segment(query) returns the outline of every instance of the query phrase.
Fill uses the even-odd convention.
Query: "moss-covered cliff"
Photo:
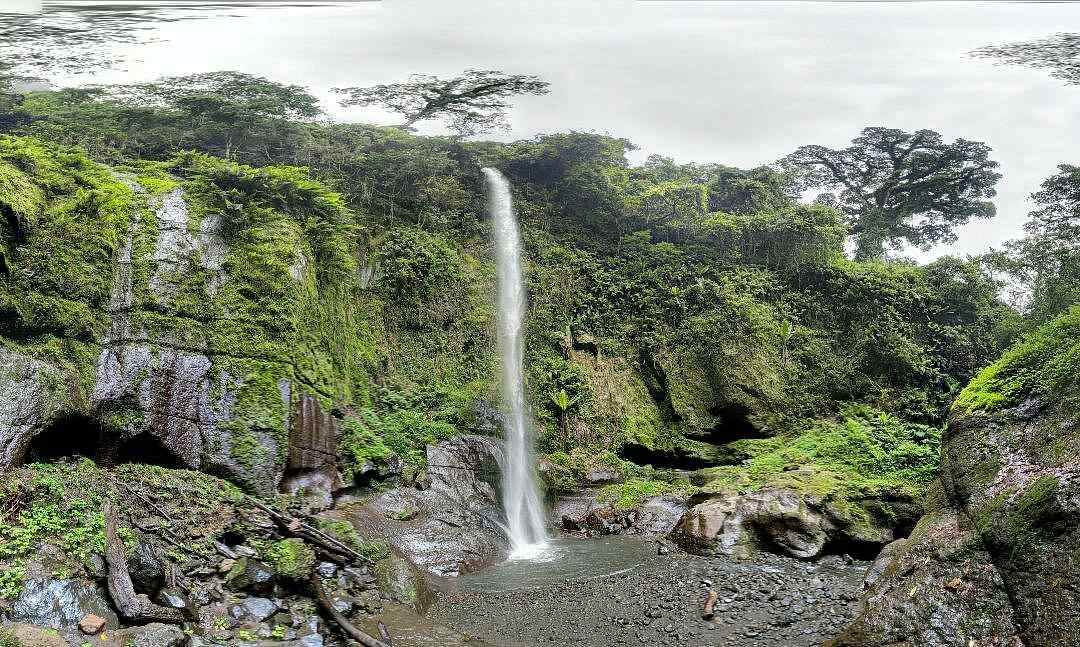
[[[1071,645],[1080,641],[1080,629],[1075,614],[1080,586],[1080,509],[1078,501],[1080,430],[1075,404],[1080,393],[1077,371],[1080,354],[1080,309],[1075,307],[1022,340],[996,362],[979,373],[958,397],[943,443],[941,475],[943,495],[916,527],[908,544],[891,556],[883,578],[869,590],[861,617],[836,644],[868,646],[906,641],[924,645],[1013,644],[1018,640],[1029,646]]]

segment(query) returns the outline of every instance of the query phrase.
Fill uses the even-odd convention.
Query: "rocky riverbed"
[[[435,623],[446,624],[502,647],[553,645],[600,647],[627,645],[725,645],[735,647],[811,647],[835,636],[854,616],[868,563],[833,555],[815,563],[763,554],[745,562],[726,557],[702,557],[675,552],[659,555],[652,544],[642,563],[607,576],[592,577],[582,568],[580,577],[569,577],[532,586],[518,582],[512,587],[493,586],[481,591],[465,582],[450,584],[427,614]],[[702,610],[710,588],[718,594],[713,620],[702,620]]]

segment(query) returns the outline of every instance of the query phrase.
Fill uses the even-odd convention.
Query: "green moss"
[[[310,576],[316,559],[314,551],[301,540],[296,538],[290,538],[271,543],[263,552],[262,557],[275,573],[283,577],[295,580],[303,580]]]
[[[1045,475],[1038,478],[1025,488],[1011,503],[1008,507],[1008,521],[1010,532],[1014,540],[1018,540],[1043,527],[1044,523],[1059,514],[1059,508],[1054,500],[1060,485],[1056,477],[1049,475]]]
[[[962,391],[953,405],[953,410],[960,414],[995,411],[1018,404],[1026,398],[1034,397],[1046,404],[1055,404],[1080,399],[1080,306],[1074,306],[1069,311],[1025,337],[1003,355],[1000,359],[981,371]]]
[[[839,421],[819,421],[795,436],[746,441],[742,447],[752,456],[738,466],[726,466],[709,469],[706,490],[721,491],[736,488],[754,490],[766,487],[785,487],[823,497],[855,523],[865,521],[868,513],[878,516],[893,514],[887,507],[871,511],[855,509],[867,501],[900,498],[919,501],[936,477],[940,450],[940,429],[906,422],[865,407],[848,407]]]
[[[368,421],[366,425],[362,418],[351,416],[342,421],[339,445],[339,466],[344,477],[348,480],[353,480],[366,463],[376,464],[390,456],[391,450],[374,430],[378,428],[378,424],[369,411],[367,415]]]
[[[648,498],[662,494],[679,491],[687,491],[691,488],[688,482],[670,482],[638,478],[634,478],[623,482],[606,486],[601,489],[599,495],[599,500],[621,510],[631,509],[639,506]]]

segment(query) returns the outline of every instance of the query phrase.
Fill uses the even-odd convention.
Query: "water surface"
[[[560,537],[550,541],[549,545],[545,551],[531,560],[509,560],[457,578],[457,588],[464,591],[497,592],[546,587],[564,582],[576,582],[613,576],[641,566],[650,555],[655,555],[655,544],[640,539],[613,537],[586,539],[570,537]]]

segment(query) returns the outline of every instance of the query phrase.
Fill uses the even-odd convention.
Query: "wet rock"
[[[897,556],[902,553],[910,541],[906,537],[892,542],[886,545],[872,563],[866,574],[863,584],[864,588],[870,589],[881,577]]]
[[[244,591],[264,595],[272,593],[275,580],[273,572],[267,565],[257,560],[247,557],[242,557],[234,562],[227,574],[225,580],[226,586],[235,591]]]
[[[175,587],[168,587],[161,590],[158,595],[159,602],[164,606],[184,610],[188,610],[192,608],[192,602],[188,595],[180,589]]]
[[[63,373],[56,367],[5,348],[0,348],[0,407],[0,469],[23,463],[32,439],[53,421],[63,406],[66,398],[63,391],[65,383]]]
[[[866,592],[859,615],[832,644],[836,647],[867,647],[885,644],[914,644],[936,647],[959,645],[1048,647],[1080,644],[1080,569],[1076,557],[1080,539],[1080,424],[1075,402],[1080,401],[1080,382],[1074,379],[1060,381],[1058,390],[1039,389],[1041,399],[1017,400],[1017,394],[1030,392],[1022,384],[1033,379],[1058,380],[1073,358],[1080,352],[1080,319],[1074,310],[1030,339],[1023,352],[1007,354],[1002,362],[987,369],[995,377],[974,382],[967,388],[996,390],[1004,383],[1009,388],[994,393],[1000,400],[984,397],[972,412],[965,409],[963,391],[943,436],[941,478],[924,516]]]
[[[337,571],[337,565],[331,562],[324,561],[317,564],[316,571],[320,577],[328,579],[334,577]]]
[[[283,482],[282,491],[296,495],[303,495],[326,503],[322,509],[327,509],[333,505],[333,491],[342,487],[342,482],[337,467],[338,420],[328,411],[324,411],[317,397],[304,393],[295,398],[289,429],[289,438],[286,470],[291,476]]]
[[[229,615],[236,620],[241,621],[261,622],[273,615],[279,610],[278,604],[271,600],[265,598],[249,597],[234,605],[229,608]]]
[[[144,626],[127,628],[113,632],[112,637],[115,644],[125,647],[181,647],[187,643],[189,637],[179,627],[158,623],[153,623]]]
[[[589,470],[584,476],[585,482],[591,485],[602,485],[614,483],[620,481],[622,477],[621,473],[609,467],[601,466]]]
[[[88,615],[96,615],[105,619],[107,629],[119,626],[118,619],[109,602],[106,593],[97,584],[77,579],[50,579],[36,578],[25,581],[22,591],[11,607],[7,618],[14,622],[61,630],[73,631],[81,620]]]
[[[152,595],[156,593],[164,586],[166,577],[165,564],[155,548],[147,542],[138,542],[132,551],[128,559],[128,566],[132,581],[137,592]]]
[[[1011,602],[1003,581],[979,537],[966,518],[948,510],[925,516],[914,531],[909,541],[892,549],[892,557],[871,584],[858,616],[831,645],[835,647],[866,647],[888,644],[909,644],[930,647],[949,647],[973,644],[995,647],[1020,647]],[[1052,643],[1029,643],[1049,647]]]
[[[680,494],[670,494],[650,497],[633,509],[618,509],[608,503],[600,502],[598,489],[588,489],[559,498],[553,507],[552,520],[566,530],[584,532],[593,535],[611,535],[618,534],[656,536],[666,535],[674,528],[688,509],[688,497]]]
[[[374,568],[379,590],[398,603],[411,607],[419,613],[423,613],[431,601],[432,595],[422,574],[410,563],[402,557],[396,554],[391,554],[388,558],[378,563]]]
[[[503,455],[503,446],[497,439],[462,435],[427,448],[428,484],[427,489],[399,488],[379,494],[368,503],[349,509],[348,517],[364,536],[386,538],[398,552],[420,568],[434,574],[453,576],[497,559],[507,548],[500,522],[500,502],[497,489],[501,476],[499,465]]]

